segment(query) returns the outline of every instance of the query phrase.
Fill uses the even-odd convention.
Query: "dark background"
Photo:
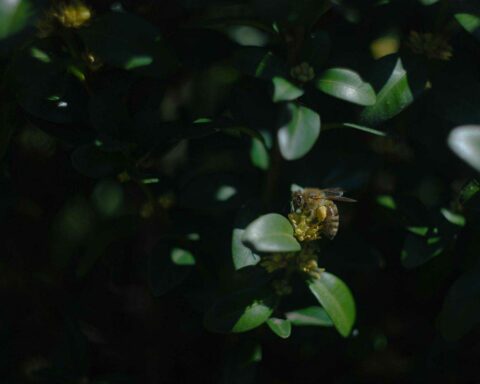
[[[480,43],[454,20],[454,14],[465,9],[479,11],[475,2],[438,1],[428,6],[419,1],[362,1],[336,2],[320,17],[311,17],[312,1],[158,1],[114,2],[159,29],[168,49],[155,59],[155,74],[115,67],[125,52],[115,50],[116,41],[103,48],[108,58],[99,69],[90,69],[85,85],[71,75],[56,76],[55,61],[42,68],[23,54],[35,43],[64,64],[73,58],[68,41],[81,52],[85,47],[79,31],[60,27],[48,37],[40,39],[34,23],[48,12],[50,3],[36,3],[30,26],[0,42],[3,79],[0,99],[2,158],[0,185],[0,382],[5,383],[358,383],[473,383],[479,381],[480,331],[479,195],[467,199],[464,188],[479,175],[450,151],[445,140],[455,126],[480,122]],[[203,327],[204,312],[218,292],[227,291],[236,280],[231,254],[231,234],[238,216],[253,206],[261,206],[261,211],[288,214],[291,183],[316,187],[341,187],[359,203],[340,205],[341,229],[335,240],[322,242],[319,264],[342,278],[352,290],[357,303],[357,319],[352,336],[343,339],[333,328],[295,327],[289,340],[278,339],[265,325],[245,334],[215,334]],[[408,78],[412,88],[419,77],[431,83],[404,111],[374,128],[388,133],[386,138],[347,128],[326,129],[335,123],[357,122],[361,108],[320,93],[309,83],[302,101],[320,113],[323,128],[318,142],[305,158],[290,162],[279,159],[274,150],[268,171],[252,165],[250,130],[274,134],[282,115],[280,106],[271,102],[271,73],[258,79],[251,72],[269,49],[279,61],[268,70],[278,74],[307,57],[310,35],[322,33],[312,65],[317,73],[329,67],[346,67],[357,71],[379,91],[384,71],[391,73],[390,57],[373,60],[370,44],[385,35],[395,40],[410,72],[410,60],[421,61],[421,69],[412,68]],[[451,45],[453,54],[449,61],[431,60],[413,55],[406,44],[412,31],[437,33]],[[197,262],[188,275],[149,270],[151,258],[166,252],[174,245],[190,250]],[[278,310],[285,311],[315,304],[313,298],[299,282]],[[439,228],[441,251],[435,254],[406,227]],[[304,52],[288,46],[282,36],[258,31],[275,21],[281,30],[304,36]],[[37,100],[62,88],[70,106],[65,113]],[[142,44],[143,29],[127,19],[120,37],[139,34],[132,44]],[[108,13],[113,1],[91,1],[94,20]],[[441,214],[442,207],[466,217],[466,226],[454,225]],[[250,26],[239,35],[252,33],[256,48],[241,46],[235,27]],[[222,201],[214,195],[223,185],[233,186],[236,193]],[[394,198],[395,209],[382,204],[384,195]],[[212,119],[207,124],[192,123],[200,118]]]

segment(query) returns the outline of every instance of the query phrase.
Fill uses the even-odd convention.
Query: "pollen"
[[[415,31],[411,31],[406,44],[407,46],[413,53],[426,56],[429,59],[433,59],[447,61],[452,57],[452,47],[446,39],[445,37],[431,33],[420,33]]]

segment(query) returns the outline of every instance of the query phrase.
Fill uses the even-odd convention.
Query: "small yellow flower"
[[[311,241],[320,239],[320,235],[322,227],[320,223],[314,222],[306,215],[302,213],[298,213],[294,212],[289,214],[288,217],[294,229],[294,234],[297,239],[302,242],[305,241]]]
[[[444,37],[440,35],[436,35],[432,33],[419,33],[415,31],[411,31],[406,45],[413,53],[426,56],[427,58],[448,61],[452,56],[452,47]]]
[[[86,24],[91,18],[92,14],[91,10],[81,1],[75,1],[70,3],[60,3],[53,12],[53,16],[66,28],[79,28]]]
[[[297,269],[301,272],[305,273],[314,278],[319,278],[324,269],[318,267],[318,262],[317,251],[316,247],[306,245],[299,254],[297,258]]]

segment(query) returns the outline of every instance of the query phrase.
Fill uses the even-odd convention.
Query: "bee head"
[[[292,193],[292,207],[294,211],[298,211],[301,210],[304,204],[304,200],[303,193],[300,191],[296,191]]]

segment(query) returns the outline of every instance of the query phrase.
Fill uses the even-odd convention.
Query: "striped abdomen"
[[[338,209],[335,203],[330,200],[326,200],[327,215],[323,223],[322,231],[329,239],[333,239],[336,235],[338,231],[339,227],[339,218]]]

